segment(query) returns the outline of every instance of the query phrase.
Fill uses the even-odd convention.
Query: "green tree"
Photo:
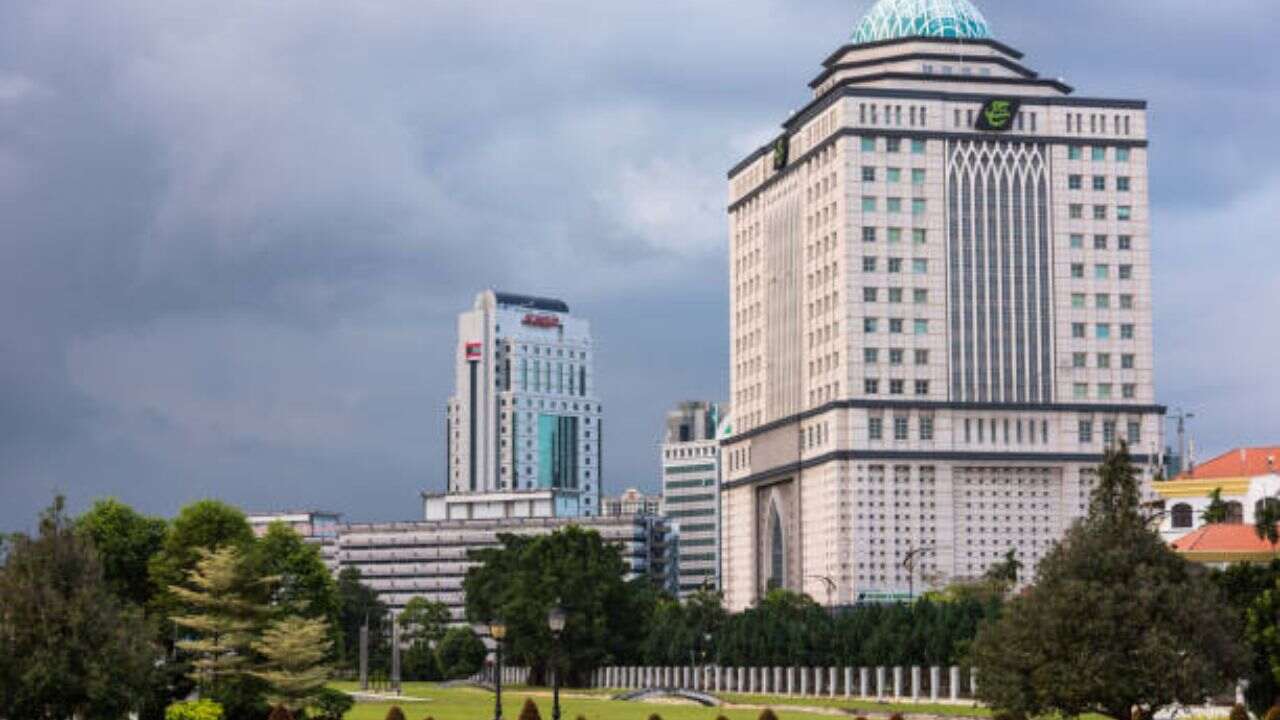
[[[1227,503],[1222,498],[1222,488],[1214,488],[1209,497],[1210,502],[1202,513],[1202,519],[1205,524],[1217,524],[1226,523],[1229,518],[1229,512]]]
[[[357,568],[347,567],[340,570],[337,582],[340,645],[339,652],[339,664],[349,669],[357,667],[359,660],[359,639],[361,627],[367,622],[369,627],[369,657],[371,669],[383,670],[387,669],[388,644],[386,639],[389,635],[388,609],[373,590],[361,582],[361,574]]]
[[[402,672],[404,679],[415,681],[433,681],[443,679],[434,649],[428,642],[420,640],[412,643],[406,648],[402,657]]]
[[[64,510],[64,500],[60,495],[41,516],[37,536],[15,535],[0,571],[0,718],[82,718],[86,720],[111,720],[141,708],[147,693],[147,680],[156,655],[140,610],[120,600],[107,581],[97,552],[88,536],[75,531]]]
[[[411,598],[405,605],[398,618],[401,628],[401,639],[408,644],[423,642],[434,645],[442,639],[452,619],[448,606],[441,602],[430,600],[421,596]]]
[[[437,660],[444,678],[453,679],[471,676],[482,668],[487,652],[483,642],[469,626],[457,626],[448,630],[436,649]]]
[[[273,705],[282,706],[296,713],[320,698],[320,692],[331,675],[330,669],[325,663],[332,646],[331,632],[326,620],[291,616],[276,621],[262,633],[261,639],[253,643],[254,648],[266,661],[252,673],[271,686],[268,699]]]
[[[252,650],[268,612],[267,608],[256,600],[261,586],[270,581],[254,577],[248,571],[241,552],[234,546],[226,546],[213,551],[204,550],[194,569],[189,572],[186,584],[173,586],[169,589],[180,609],[172,622],[192,635],[177,642],[177,648],[193,657],[191,678],[199,685],[202,695],[208,695],[223,705],[232,717],[259,713],[262,708],[263,683],[251,674],[256,660]]]
[[[1017,550],[1009,547],[1002,561],[991,565],[985,574],[985,578],[1000,584],[1007,588],[1011,588],[1017,585],[1023,564],[1017,557]]]
[[[1258,505],[1255,515],[1255,532],[1259,538],[1268,542],[1274,551],[1280,540],[1280,500],[1268,497],[1263,499]]]
[[[170,526],[160,550],[150,560],[148,570],[154,592],[151,605],[164,615],[172,615],[176,608],[176,602],[169,589],[186,581],[189,573],[201,559],[203,551],[210,551],[230,545],[241,551],[247,551],[254,541],[254,535],[244,515],[240,510],[215,500],[206,499],[184,506]]]
[[[1135,706],[1146,718],[1172,703],[1194,705],[1231,684],[1243,667],[1244,656],[1238,643],[1239,631],[1232,613],[1222,611],[1223,598],[1202,569],[1183,560],[1148,527],[1139,511],[1138,482],[1125,446],[1108,453],[1093,494],[1088,517],[1074,525],[1039,564],[1034,585],[1008,602],[998,620],[982,626],[971,650],[980,678],[978,697],[992,707],[1024,716],[1056,714],[1074,717],[1091,711],[1120,720],[1128,720]]]
[[[148,562],[161,548],[167,532],[167,524],[164,520],[141,515],[129,506],[113,498],[97,500],[90,509],[76,520],[76,529],[92,541],[100,556],[106,581],[119,598],[145,608],[153,593],[148,572]]]
[[[1269,564],[1235,563],[1225,568],[1212,570],[1210,574],[1212,581],[1219,587],[1227,601],[1229,609],[1241,622],[1241,627],[1246,627],[1249,611],[1263,594],[1275,588],[1280,581],[1280,559],[1273,559]],[[1244,678],[1247,682],[1245,696],[1249,709],[1258,717],[1263,717],[1269,708],[1280,702],[1280,684],[1272,673],[1266,645],[1267,636],[1257,632],[1256,625],[1245,634],[1251,649],[1252,663]]]

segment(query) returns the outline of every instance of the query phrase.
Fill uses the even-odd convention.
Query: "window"
[[[902,207],[902,198],[891,197],[886,200],[886,212],[893,214],[901,213]]]
[[[1105,220],[1107,217],[1107,205],[1094,205],[1093,208],[1092,216],[1094,220]]]
[[[1136,365],[1136,355],[1127,353],[1121,355],[1121,365],[1122,369],[1135,369]]]
[[[1072,293],[1071,298],[1071,305],[1073,309],[1084,309],[1086,306],[1086,295],[1083,293]]]
[[[1087,368],[1087,353],[1081,352],[1076,352],[1072,354],[1072,367],[1078,369]]]
[[[879,417],[870,417],[868,420],[868,437],[872,440],[878,440],[882,439],[883,433],[883,419]]]
[[[1111,325],[1104,323],[1098,323],[1095,327],[1096,333],[1095,335],[1098,340],[1108,340],[1111,336]]]
[[[928,335],[928,319],[915,319],[913,324],[914,334],[917,335]]]
[[[901,304],[903,299],[903,292],[902,288],[889,288],[888,292],[889,294],[889,302],[893,304]]]
[[[1086,334],[1086,327],[1084,323],[1072,323],[1072,337],[1079,339],[1085,338]]]
[[[1098,398],[1104,400],[1112,398],[1112,385],[1109,383],[1100,383],[1098,386]],[[1107,444],[1110,444],[1109,440]]]
[[[901,244],[902,228],[888,228],[888,236],[887,240],[889,244]]]
[[[1131,421],[1127,423],[1126,441],[1131,445],[1138,445],[1141,441],[1141,422]]]
[[[901,179],[901,168],[886,168],[886,182],[893,184],[900,183]]]
[[[923,416],[919,418],[920,428],[920,439],[922,440],[929,441],[934,439],[934,421],[932,416]]]
[[[864,348],[864,363],[872,365],[878,364],[878,349],[872,348]]]
[[[927,241],[927,231],[924,229],[912,229],[913,242],[918,245],[924,245]]]
[[[887,272],[892,273],[901,273],[903,262],[902,258],[888,258],[887,265]]]
[[[877,268],[877,258],[864,256],[863,259],[863,272],[875,272]]]
[[[912,198],[912,215],[919,216],[925,214],[927,207],[927,203],[925,199],[921,198]]]
[[[1092,443],[1093,439],[1093,425],[1091,421],[1087,420],[1080,420],[1078,424],[1078,433],[1080,443],[1085,444]]]
[[[1071,249],[1083,249],[1084,245],[1084,234],[1071,234],[1069,244]]]
[[[1117,148],[1115,152],[1115,158],[1116,162],[1128,162],[1130,158],[1130,148]]]
[[[1130,280],[1133,276],[1133,269],[1132,265],[1120,265],[1118,268],[1118,275],[1120,280]]]
[[[913,302],[916,304],[926,304],[928,301],[928,289],[913,289]]]
[[[918,349],[914,351],[914,364],[918,366],[923,366],[928,365],[929,359],[929,350]]]
[[[1083,156],[1083,149],[1081,146],[1073,145],[1068,147],[1068,160],[1081,160]]]
[[[886,138],[886,152],[891,153],[896,153],[900,152],[901,142],[900,138]]]
[[[1106,160],[1106,148],[1104,147],[1095,146],[1091,148],[1091,159],[1095,162],[1101,162]]]
[[[1117,219],[1121,221],[1128,221],[1132,219],[1132,207],[1127,205],[1117,206]]]
[[[864,287],[864,302],[872,303],[877,302],[878,292],[878,288],[872,287]]]
[[[1099,353],[1097,356],[1097,367],[1100,369],[1111,369],[1111,355],[1108,353]]]
[[[912,139],[911,144],[911,150],[912,154],[924,154],[926,147],[926,141],[922,139]]]
[[[926,175],[926,170],[919,168],[913,168],[911,172],[911,181],[913,185],[922,185],[925,183]]]
[[[1069,205],[1069,219],[1083,219],[1083,205],[1081,204],[1073,203]],[[864,197],[864,210],[865,208],[865,199]]]
[[[1111,306],[1110,301],[1110,294],[1100,293],[1095,295],[1095,307],[1098,309],[1110,309]]]
[[[902,334],[904,330],[904,319],[892,318],[889,321],[889,330],[890,334]]]
[[[865,394],[872,395],[878,394],[879,390],[879,380],[877,379],[868,378],[864,380],[864,390]]]
[[[878,323],[877,318],[864,318],[864,332],[870,334],[876,333]]]
[[[862,227],[862,238],[864,242],[873,243],[877,241],[877,228],[873,227]]]
[[[1120,235],[1118,238],[1118,250],[1127,251],[1132,249],[1132,236],[1128,235]]]
[[[1110,447],[1115,444],[1116,436],[1116,422],[1112,420],[1103,421],[1103,441],[1105,446]]]
[[[929,395],[929,381],[925,380],[915,380],[915,394],[918,396],[925,396]]]
[[[1094,234],[1093,244],[1094,250],[1106,250],[1108,246],[1108,236],[1103,234]]]
[[[891,379],[889,385],[889,391],[891,395],[903,395],[905,390],[905,382],[900,379]]]
[[[1133,340],[1135,337],[1135,326],[1132,324],[1121,324],[1121,338],[1125,340]]]
[[[1171,511],[1171,519],[1172,527],[1177,528],[1188,528],[1192,527],[1193,521],[1193,512],[1191,506],[1186,503],[1179,503],[1174,505]]]
[[[1094,175],[1092,178],[1092,189],[1095,191],[1106,191],[1106,176]]]
[[[1122,384],[1122,397],[1129,400],[1136,399],[1136,384],[1130,383]]]
[[[904,350],[899,348],[892,348],[889,352],[889,361],[891,366],[899,366],[903,365],[904,359]]]
[[[908,418],[904,416],[894,416],[894,438],[898,441],[904,441],[908,439]]]
[[[873,212],[877,211],[877,198],[869,196],[863,196],[861,202],[863,212]]]
[[[1082,190],[1082,175],[1076,174],[1072,174],[1068,176],[1068,190]]]
[[[912,269],[913,273],[918,275],[927,274],[928,270],[928,260],[923,258],[914,258],[912,261]]]
[[[1127,176],[1120,176],[1116,178],[1116,189],[1120,192],[1129,192],[1131,189],[1131,178]]]
[[[876,182],[876,167],[864,166],[862,169],[862,182]]]
[[[1105,264],[1097,264],[1095,267],[1094,279],[1099,280],[1104,280],[1109,279],[1109,266]]]
[[[1075,383],[1073,386],[1073,399],[1088,399],[1088,385],[1084,383]]]

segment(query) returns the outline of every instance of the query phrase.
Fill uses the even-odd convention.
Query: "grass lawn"
[[[580,715],[589,720],[645,720],[656,713],[664,720],[713,720],[720,714],[731,720],[756,720],[760,711],[755,709],[709,708],[688,704],[622,702],[605,699],[597,690],[583,693],[570,690],[562,693],[562,720],[574,720]],[[432,683],[404,683],[405,696],[429,698],[430,702],[398,702],[408,720],[423,720],[429,716],[437,720],[490,720],[493,712],[493,694],[476,688],[442,688]],[[728,702],[773,707],[781,720],[815,720],[833,717],[788,708],[800,705],[816,707],[845,708],[874,712],[988,715],[984,710],[964,706],[892,704],[813,698],[792,698],[734,695],[724,697]],[[532,697],[544,720],[549,720],[551,713],[551,699],[549,690],[522,687],[503,691],[503,713],[505,719],[516,720],[526,697]],[[357,703],[347,720],[383,720],[392,702]],[[355,690],[355,683],[333,683],[338,689]]]
[[[729,693],[718,695],[723,701],[734,704],[767,705],[776,707],[790,705],[844,709],[870,713],[926,714],[943,716],[988,717],[992,715],[991,711],[984,707],[961,703],[954,704],[938,703],[881,702],[875,700],[834,698],[747,695],[740,694]]]

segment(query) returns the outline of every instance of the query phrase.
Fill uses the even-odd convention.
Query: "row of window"
[[[1092,420],[1084,419],[1078,421],[1078,436],[1081,444],[1091,444],[1094,440],[1094,429],[1095,425]],[[1109,447],[1116,443],[1117,435],[1117,422],[1113,420],[1106,420],[1101,423],[1103,444]],[[1126,428],[1126,439],[1129,445],[1138,445],[1141,440],[1141,423],[1137,421],[1128,421]]]
[[[1113,134],[1127,136],[1131,134],[1131,116],[1116,114],[1111,117],[1112,121]],[[1089,133],[1108,133],[1108,116],[1104,113],[1090,113],[1089,118]],[[1083,133],[1084,117],[1083,113],[1066,113],[1066,119],[1067,133]]]
[[[891,304],[903,304],[906,290],[900,287],[891,287],[886,289],[886,301]],[[863,301],[869,303],[875,303],[880,301],[880,288],[872,287],[863,287]],[[926,304],[928,300],[928,289],[916,288],[911,290],[912,303],[917,304]]]
[[[902,153],[902,139],[893,137],[879,138],[872,136],[862,136],[860,145],[862,152],[875,152],[881,148],[881,140],[883,140],[883,151],[890,154]],[[909,149],[910,153],[916,155],[924,155],[926,148],[926,140],[913,138],[910,142]]]
[[[898,167],[886,167],[884,173],[884,181],[889,184],[901,184],[903,177],[903,169]],[[909,178],[912,185],[924,185],[927,174],[925,168],[910,168]],[[878,173],[878,168],[874,166],[862,166],[861,176],[863,183],[873,183],[877,181]]]
[[[1114,186],[1117,192],[1130,192],[1132,184],[1130,176],[1116,176]],[[1095,191],[1106,191],[1108,186],[1107,181],[1107,177],[1103,175],[1093,175],[1091,178],[1091,189]],[[1083,175],[1079,174],[1068,174],[1068,190],[1083,190]]]
[[[892,379],[888,381],[889,395],[905,395],[906,381],[901,379]],[[864,393],[868,395],[875,395],[880,393],[881,383],[880,379],[870,378],[864,379]],[[914,380],[914,394],[917,396],[925,396],[929,395],[930,383],[928,380]]]
[[[890,197],[885,199],[884,211],[889,214],[902,214],[904,197]],[[923,198],[910,198],[910,205],[911,215],[918,216],[925,214],[927,210],[927,201]],[[878,212],[880,207],[878,198],[874,196],[863,196],[861,200],[861,208],[863,212]]]
[[[1083,369],[1088,367],[1088,360],[1089,354],[1084,352],[1074,352],[1072,355],[1072,367],[1076,369]],[[1112,357],[1111,353],[1096,353],[1096,367],[1099,369],[1113,369]],[[1131,370],[1136,368],[1136,355],[1129,353],[1125,353],[1120,355],[1121,361],[1120,365],[1121,369]]]
[[[1108,148],[1104,146],[1092,146],[1090,149],[1090,159],[1095,162],[1103,162],[1107,160]],[[1068,145],[1068,160],[1083,160],[1085,153],[1085,147],[1081,145]],[[1114,149],[1114,158],[1115,162],[1129,162],[1131,156],[1131,152],[1130,148],[1120,147]]]
[[[897,257],[886,258],[885,268],[886,272],[893,274],[903,273],[905,259]],[[925,258],[911,258],[911,274],[922,275],[928,273],[929,261]],[[872,256],[864,256],[862,262],[862,270],[867,273],[878,272],[880,258]]]
[[[1112,295],[1108,293],[1095,293],[1094,298],[1094,309],[1105,310],[1112,309]],[[1086,309],[1088,296],[1084,293],[1071,293],[1071,308],[1076,309]],[[1119,294],[1118,309],[1129,310],[1134,308],[1134,296],[1130,294]]]
[[[901,348],[889,348],[886,353],[889,366],[901,366],[905,364],[906,350]],[[878,365],[882,357],[880,348],[863,348],[864,363],[868,365]],[[930,356],[929,349],[914,349],[913,354],[913,361],[916,366],[928,366]]]
[[[1103,263],[1093,265],[1093,279],[1098,280],[1108,280],[1112,278],[1111,265]],[[1129,280],[1133,279],[1133,265],[1129,264],[1121,264],[1116,267],[1116,277],[1121,280]],[[1070,274],[1073,279],[1085,279],[1085,263],[1072,263],[1070,266]]]
[[[1114,399],[1114,383],[1098,383],[1095,387],[1095,392],[1093,396],[1100,400]],[[1082,400],[1091,398],[1089,383],[1074,383],[1072,387],[1073,398]],[[1132,383],[1124,383],[1120,385],[1122,399],[1132,400],[1137,398],[1137,385]]]
[[[1110,340],[1112,336],[1112,323],[1096,323],[1094,327],[1094,337],[1098,340]],[[1119,325],[1121,340],[1133,340],[1136,336],[1135,324],[1123,323]],[[1076,322],[1071,324],[1071,331],[1073,339],[1085,339],[1087,335],[1087,323]]]
[[[892,430],[894,440],[905,441],[909,439],[909,418],[902,416],[894,416],[892,420]],[[933,441],[935,430],[933,416],[924,415],[918,418],[918,431],[919,439],[925,441]],[[871,415],[868,419],[868,440],[884,440],[884,418]]]
[[[890,227],[885,229],[888,244],[892,245],[901,243],[903,238],[903,228],[899,227]],[[864,243],[873,243],[877,242],[879,235],[879,228],[863,226],[862,231],[862,239]],[[927,244],[927,229],[918,228],[911,230],[912,241],[916,245],[923,245]]]
[[[1105,234],[1095,234],[1093,237],[1093,250],[1106,250],[1110,248],[1109,236]],[[1133,242],[1133,237],[1130,235],[1117,235],[1117,250],[1126,251],[1132,250]],[[1069,247],[1072,249],[1084,249],[1085,245],[1085,235],[1076,233],[1069,236]]]
[[[888,318],[888,334],[904,334],[906,320],[899,318]],[[863,323],[864,334],[874,334],[880,331],[880,318],[872,317],[865,317]],[[925,319],[913,319],[912,324],[912,335],[927,335],[929,330],[929,321]]]

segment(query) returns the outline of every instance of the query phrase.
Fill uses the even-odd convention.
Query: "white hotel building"
[[[727,602],[735,610],[749,605],[771,586],[788,587],[836,604],[892,598],[949,580],[979,575],[1013,548],[1029,568],[1086,508],[1093,474],[1107,444],[1124,438],[1149,483],[1162,448],[1162,408],[1155,403],[1153,367],[1146,103],[1079,95],[1062,80],[1044,78],[1023,64],[1021,53],[992,38],[986,21],[967,0],[880,0],[812,81],[813,100],[785,121],[783,134],[739,163],[729,174],[732,436],[724,442],[722,569]]]
[[[459,315],[456,355],[456,393],[448,402],[446,424],[446,494],[424,494],[426,520],[443,520],[599,516],[601,465],[601,404],[594,391],[594,353],[588,321],[572,316],[566,303],[560,300],[489,291],[478,294],[473,309]]]

